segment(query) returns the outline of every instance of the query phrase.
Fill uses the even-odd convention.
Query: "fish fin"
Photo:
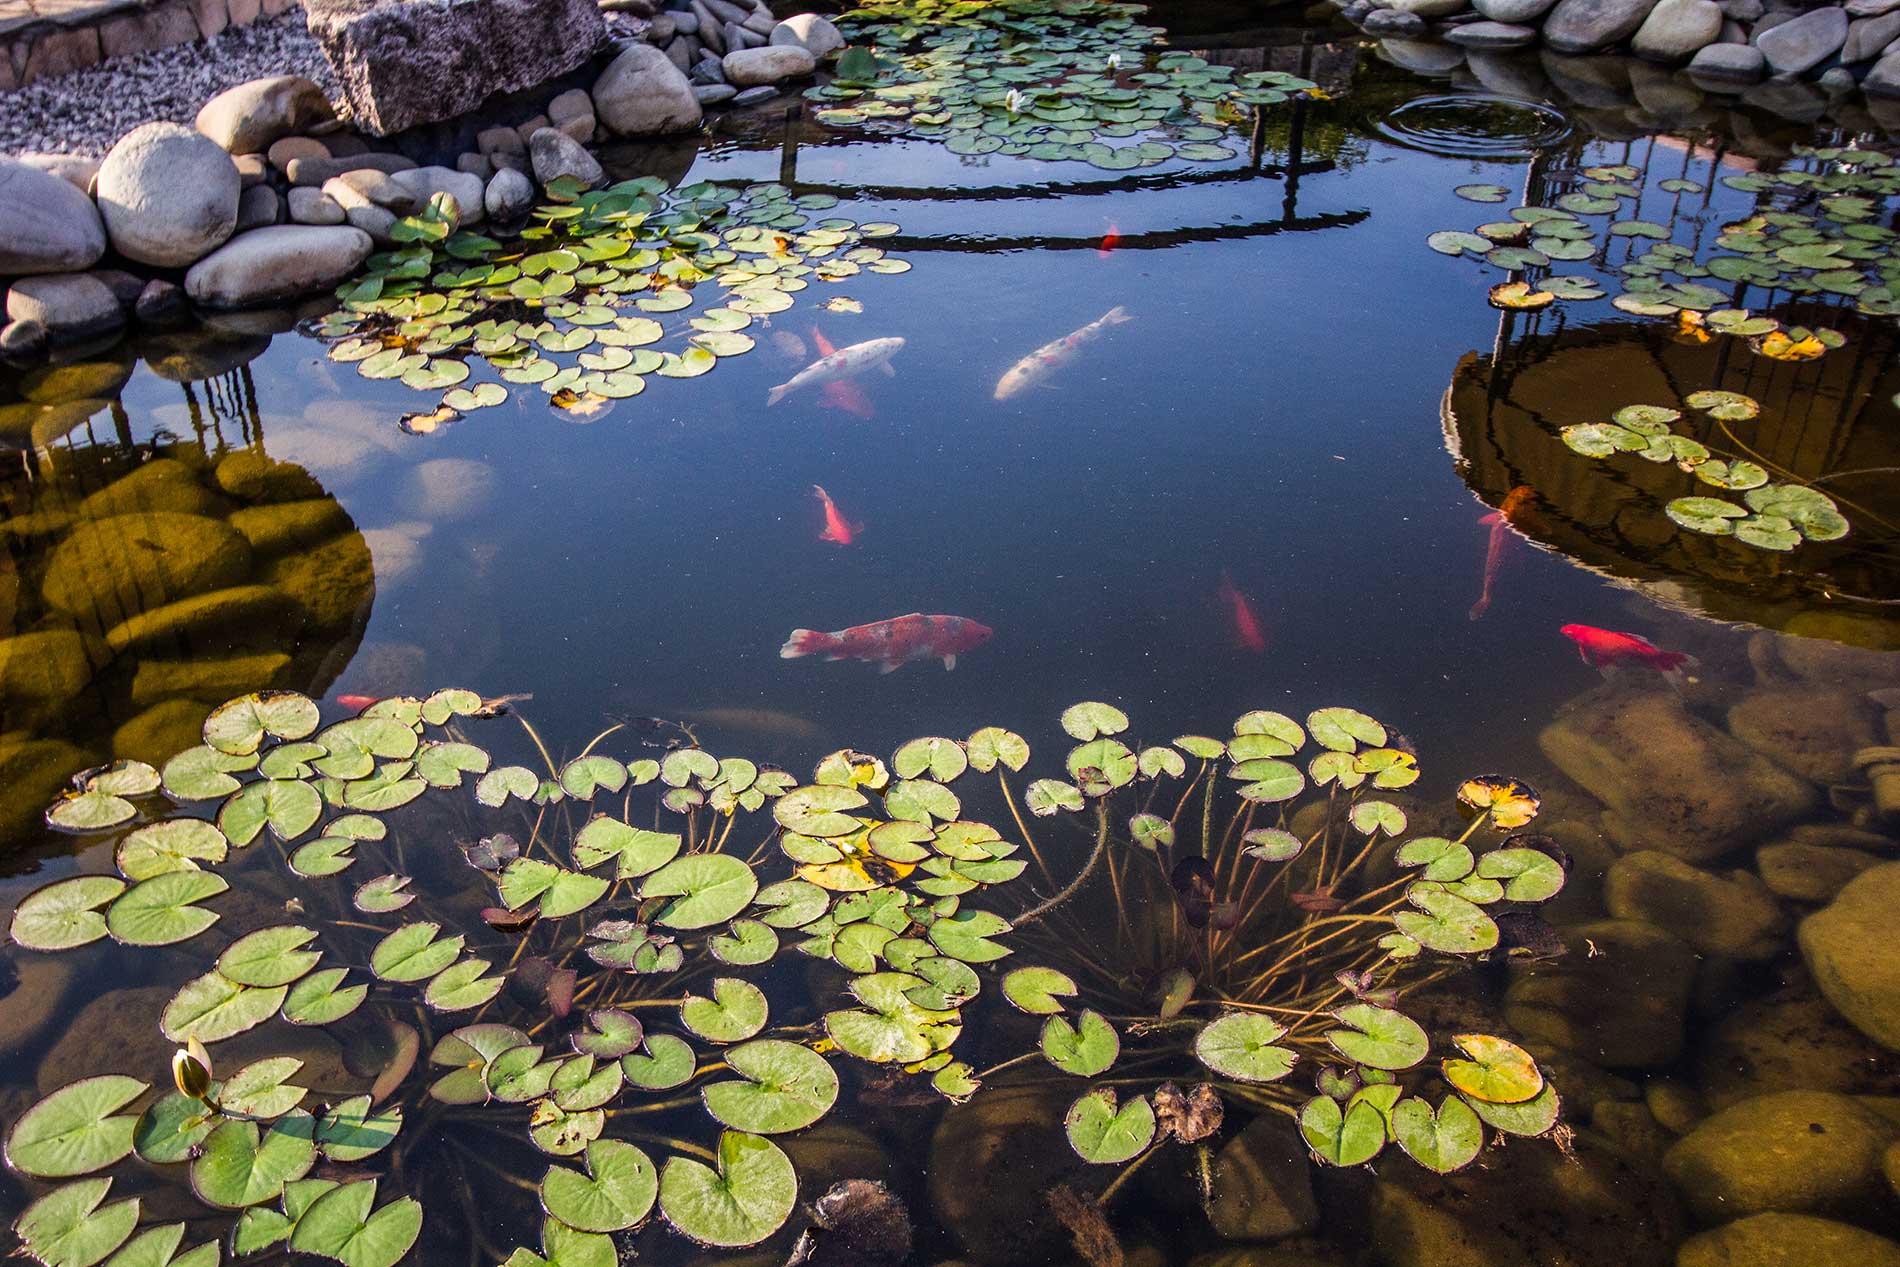
[[[849,527],[852,534],[861,534],[864,530],[864,526],[863,522],[851,522]]]
[[[819,499],[828,502],[830,499],[824,488],[821,485],[813,484],[814,495]]]
[[[1128,314],[1123,306],[1117,305],[1106,313],[1101,320],[1106,325],[1116,325],[1128,322],[1134,319]]]
[[[946,671],[951,671],[955,669],[957,664],[957,654],[950,654],[942,657],[943,664]]]
[[[1489,605],[1490,601],[1488,596],[1479,599],[1469,610],[1468,619],[1474,622],[1482,618]]]
[[[892,673],[901,668],[904,662],[900,660],[887,660],[881,663],[878,670],[881,675]]]
[[[787,393],[790,389],[790,384],[781,384],[770,388],[766,403],[768,407],[777,404]]]
[[[886,377],[896,377],[896,371],[888,359],[880,363],[879,367]]]
[[[826,650],[835,640],[827,633],[806,629],[795,629],[780,650],[780,657],[786,659],[799,658]]]
[[[1581,642],[1576,643],[1579,656],[1583,662],[1592,667],[1598,667],[1598,662],[1586,645]]]
[[[1480,517],[1479,523],[1485,525],[1495,525],[1505,521],[1501,512],[1493,511]]]
[[[836,352],[836,348],[822,333],[815,324],[812,331],[815,346],[819,351],[821,358],[832,355]]]

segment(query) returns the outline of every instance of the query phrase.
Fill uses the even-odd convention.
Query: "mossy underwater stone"
[[[265,570],[264,581],[300,603],[307,613],[312,631],[333,632],[348,626],[361,613],[365,613],[375,593],[373,559],[361,533],[351,532],[317,546],[278,558]]]
[[[6,794],[0,797],[0,843],[10,844],[34,830],[44,830],[40,817],[48,801],[65,785],[70,774],[94,764],[92,755],[63,740],[37,738],[23,731],[0,736],[0,787]]]
[[[1616,918],[1641,920],[1666,930],[1702,952],[1752,961],[1771,957],[1778,951],[1785,920],[1776,900],[1756,875],[1742,870],[1723,875],[1700,869],[1660,851],[1647,850],[1624,855],[1609,868],[1604,895],[1610,912]]]
[[[280,652],[259,652],[218,657],[174,660],[149,658],[140,662],[133,679],[131,694],[134,705],[145,706],[178,696],[223,699],[280,686],[291,656]]]
[[[1754,1215],[1691,1237],[1680,1247],[1675,1267],[1900,1267],[1900,1243],[1855,1226],[1809,1215],[1773,1212]]]
[[[1059,1261],[1073,1247],[1066,1231],[1048,1210],[1046,1191],[1082,1165],[1060,1139],[1060,1122],[1075,1092],[1068,1088],[1027,1085],[988,1086],[968,1103],[946,1109],[930,1142],[928,1177],[930,1197],[938,1217],[975,1263],[999,1264],[1029,1261]]]
[[[228,517],[228,522],[244,536],[258,557],[274,556],[298,548],[312,546],[350,527],[348,515],[340,502],[327,496],[240,508]]]
[[[229,454],[220,460],[215,471],[215,480],[226,492],[249,501],[273,503],[315,499],[324,497],[324,488],[309,471],[294,463],[277,459],[257,449],[243,449]]]
[[[53,549],[41,587],[49,606],[107,629],[142,611],[247,579],[252,564],[251,550],[241,534],[221,521],[172,511],[116,515],[102,520],[83,521]]]
[[[1212,1200],[1207,1204],[1207,1216],[1217,1234],[1232,1241],[1272,1241],[1309,1232],[1317,1228],[1320,1216],[1313,1189],[1309,1152],[1294,1123],[1279,1113],[1263,1113],[1219,1149],[1213,1164]]]
[[[1607,1068],[1651,1068],[1671,1063],[1682,1050],[1684,1017],[1697,969],[1697,954],[1687,943],[1649,924],[1631,920],[1603,920],[1561,929],[1569,953],[1558,960],[1515,967],[1504,999],[1506,1021],[1530,1037],[1573,1052]]]
[[[151,706],[118,727],[112,737],[112,755],[116,758],[139,760],[158,766],[174,755],[201,742],[202,724],[214,705],[188,698],[174,698]]]
[[[1700,1037],[1694,1059],[1694,1077],[1711,1107],[1721,1109],[1742,1100],[1776,1091],[1809,1090],[1853,1094],[1900,1094],[1900,1056],[1888,1051],[1846,1022],[1810,984],[1785,987],[1731,1011]]]
[[[267,585],[245,585],[212,591],[140,613],[106,632],[105,643],[117,653],[163,651],[193,656],[234,646],[255,646],[261,641],[275,641],[301,624],[302,610],[293,598]]]
[[[1896,912],[1900,912],[1900,863],[1885,863],[1867,870],[1844,886],[1829,905],[1805,918],[1798,927],[1797,940],[1818,988],[1837,1011],[1858,1029],[1886,1047],[1900,1051],[1900,939],[1895,936]]]
[[[1808,688],[1754,690],[1727,711],[1728,732],[1768,758],[1806,778],[1825,785],[1847,781],[1852,772],[1854,751],[1879,741],[1877,725],[1881,713],[1864,694],[1844,690],[1818,691]]]
[[[111,657],[99,641],[68,628],[27,632],[0,641],[0,703],[60,703],[75,696],[92,681],[97,667],[104,665]]]
[[[145,463],[84,499],[76,509],[80,519],[102,519],[121,514],[148,512],[171,512],[210,517],[220,516],[230,504],[205,488],[190,467],[174,459],[158,458]]]
[[[1772,1210],[1805,1213],[1850,1212],[1882,1191],[1879,1160],[1896,1133],[1895,1125],[1847,1096],[1817,1091],[1784,1091],[1739,1101],[1707,1118],[1673,1147],[1664,1158],[1664,1171],[1692,1211],[1705,1222],[1712,1223]]]
[[[1756,869],[1767,889],[1783,897],[1804,902],[1827,902],[1860,873],[1884,861],[1878,856],[1858,849],[1785,842],[1761,846],[1756,853]]]

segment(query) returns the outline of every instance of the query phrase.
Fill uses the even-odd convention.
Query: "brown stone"
[[[98,63],[101,58],[98,28],[84,27],[50,32],[42,35],[34,42],[20,75],[21,84],[30,83],[38,79],[66,74]]]
[[[255,21],[261,14],[261,0],[227,0],[227,9],[231,24],[235,26],[247,25]]]
[[[594,0],[464,0],[452,5],[415,5],[393,0],[310,0],[306,7],[307,21],[335,72],[356,124],[378,136],[469,112],[491,94],[531,88],[576,68],[592,56],[605,38],[605,26]]]
[[[155,50],[199,39],[198,23],[189,0],[168,0],[164,4],[109,19],[99,27],[99,40],[102,55],[108,58]]]
[[[208,39],[222,32],[231,23],[225,0],[191,0],[191,6],[200,37]]]
[[[322,141],[306,136],[292,136],[283,138],[271,144],[267,152],[267,159],[278,171],[287,173],[292,160],[298,158],[329,158],[332,152]]]

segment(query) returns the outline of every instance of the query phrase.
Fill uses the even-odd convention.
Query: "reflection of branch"
[[[1250,223],[1122,235],[1116,250],[1164,249],[1191,243],[1226,241],[1273,235],[1288,231],[1310,231],[1346,227],[1360,223],[1371,217],[1368,209]],[[880,245],[891,251],[975,253],[1026,250],[1097,250],[1101,245],[1099,238],[1057,237],[1029,235],[1012,237],[957,235],[951,237],[895,236],[880,240]]]
[[[1064,903],[1084,885],[1104,857],[1109,835],[1109,822],[1104,801],[1097,799],[1096,806],[1098,829],[1095,846],[1087,862],[1071,883],[1058,893],[1012,920],[1012,928],[1018,930]]]

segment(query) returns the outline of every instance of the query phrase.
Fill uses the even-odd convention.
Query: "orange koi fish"
[[[1107,232],[1101,240],[1097,253],[1099,258],[1107,259],[1120,245],[1122,239],[1116,224],[1111,222]]]
[[[832,661],[849,658],[879,663],[881,673],[890,673],[911,661],[941,659],[946,670],[955,668],[958,655],[986,643],[994,631],[978,622],[960,616],[911,614],[828,633],[806,629],[795,629],[781,649],[781,658],[790,659],[819,654]]]
[[[1534,497],[1534,491],[1528,484],[1512,487],[1498,509],[1482,517],[1479,522],[1491,527],[1480,596],[1469,612],[1469,619],[1475,621],[1481,618],[1492,601],[1492,590],[1509,542],[1510,530]]]
[[[822,503],[825,525],[824,531],[820,534],[819,539],[843,546],[852,544],[857,533],[861,532],[864,525],[847,521],[823,486],[813,485],[814,493]]]
[[[1228,607],[1238,645],[1252,654],[1263,654],[1267,648],[1266,637],[1261,624],[1246,596],[1235,586],[1229,573],[1223,568],[1217,593],[1220,601]]]
[[[1661,649],[1638,635],[1607,630],[1582,624],[1566,624],[1558,631],[1577,645],[1581,660],[1593,667],[1604,669],[1626,665],[1637,665],[1654,670],[1679,687],[1684,679],[1683,668],[1696,665],[1696,660],[1685,652]]]
[[[874,405],[862,387],[851,378],[835,378],[825,383],[820,394],[820,402],[826,406],[868,420],[875,415]],[[821,358],[820,362],[835,355],[837,350],[815,325],[812,330],[813,340]]]
[[[358,711],[368,708],[378,702],[378,697],[366,695],[353,694],[337,696],[337,702],[344,707]]]

